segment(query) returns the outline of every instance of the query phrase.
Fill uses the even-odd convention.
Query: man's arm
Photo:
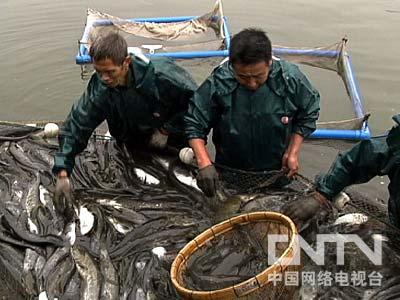
[[[211,197],[215,196],[219,184],[218,181],[218,175],[216,170],[212,163],[211,159],[206,147],[207,136],[217,117],[217,106],[213,99],[215,89],[211,75],[200,87],[195,93],[189,104],[188,110],[184,118],[185,126],[185,134],[194,152],[197,162],[199,168],[199,172],[196,178],[198,187],[203,191],[205,195]]]
[[[306,221],[314,216],[320,209],[331,209],[331,200],[346,187],[355,183],[363,183],[368,181],[375,176],[380,174],[388,159],[389,153],[386,143],[382,143],[372,140],[368,140],[360,143],[345,153],[339,155],[326,175],[317,178],[317,192],[295,200],[286,204],[282,209],[283,213],[291,218],[297,223]]]
[[[305,75],[298,70],[295,93],[294,100],[298,110],[293,120],[292,134],[296,134],[300,135],[304,138],[308,137],[312,133],[316,130],[316,123],[319,117],[320,105],[320,97],[319,93],[311,84]]]
[[[203,147],[205,148],[207,137],[217,117],[217,105],[214,100],[215,89],[211,75],[197,90],[190,100],[188,109],[184,117],[185,133],[186,138],[187,138],[191,144],[191,140],[198,139],[203,140]],[[201,142],[199,141],[193,143],[199,149],[193,149],[193,151],[201,151]],[[198,154],[202,156],[202,153]]]
[[[188,108],[189,99],[192,98],[195,91],[198,87],[191,75],[184,69],[168,59],[158,60],[155,64],[156,72],[155,84],[156,83],[160,100],[162,104],[161,110],[162,117],[164,121],[162,128],[166,133],[183,133],[183,118]]]
[[[80,98],[78,102],[74,104],[63,126],[60,137],[60,145],[59,150],[56,154],[53,170],[54,173],[60,176],[70,175],[73,169],[75,162],[75,156],[84,150],[91,135],[96,127],[105,119],[107,110],[105,98],[106,87],[99,81],[96,74],[94,74],[89,83],[86,90]]]
[[[306,77],[300,70],[296,68],[295,84],[294,95],[294,101],[298,109],[298,110],[292,121],[292,133],[289,145],[283,157],[282,166],[288,168],[289,172],[288,176],[290,177],[297,173],[299,169],[299,157],[300,149],[304,139],[316,130],[316,122],[319,116],[320,105],[319,107],[320,99],[319,92],[313,87]]]
[[[189,140],[189,144],[193,151],[196,158],[199,169],[202,169],[210,165],[212,165],[212,161],[209,154],[205,144],[204,140],[199,138],[196,138]]]
[[[299,134],[295,133],[293,134],[292,134],[288,148],[285,152],[282,163],[283,168],[287,168],[289,170],[288,177],[291,177],[297,173],[299,169],[299,155],[302,143],[303,143],[304,137]]]
[[[328,173],[317,178],[317,190],[329,199],[333,198],[338,194],[346,187],[354,184],[367,182],[374,177],[381,174],[381,171],[384,167],[390,155],[388,146],[385,142],[381,142],[374,140],[367,140],[359,143],[354,147],[343,154],[339,154],[335,161],[332,165]]]

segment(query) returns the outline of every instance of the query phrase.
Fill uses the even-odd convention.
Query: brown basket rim
[[[289,252],[295,253],[298,248],[297,228],[293,221],[287,216],[277,212],[262,211],[258,212],[247,213],[233,217],[229,219],[214,225],[201,233],[181,249],[171,266],[170,274],[173,284],[180,295],[188,299],[210,299],[214,298],[219,299],[224,296],[232,295],[230,296],[238,297],[236,290],[246,290],[239,296],[244,296],[258,289],[268,283],[267,275],[272,271],[278,269],[281,273],[287,267],[287,263],[291,262],[293,258],[286,258]],[[186,262],[188,257],[207,242],[224,233],[233,229],[234,224],[248,224],[248,223],[262,220],[277,221],[286,225],[290,229],[292,234],[288,246],[276,262],[260,273],[251,278],[237,284],[233,286],[222,289],[206,291],[202,291],[190,290],[182,286],[177,280],[178,273],[180,273],[182,264]],[[264,282],[259,282],[259,279],[264,279]]]

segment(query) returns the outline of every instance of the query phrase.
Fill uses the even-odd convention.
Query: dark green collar
[[[154,66],[151,61],[146,62],[138,57],[132,56],[132,62],[130,66],[130,73],[131,71],[130,78],[131,85],[136,87],[135,88],[138,90],[149,96],[154,96],[158,98],[158,90],[155,82],[156,76]]]

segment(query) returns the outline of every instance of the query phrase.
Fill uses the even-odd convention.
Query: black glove
[[[68,177],[58,177],[55,188],[54,196],[54,200],[53,202],[57,212],[62,216],[68,221],[74,220],[75,214],[73,204],[72,194],[70,181]]]
[[[198,174],[196,178],[198,187],[202,190],[207,197],[211,197],[215,196],[218,185],[218,174],[214,166],[213,165],[209,165],[199,170]]]
[[[168,134],[164,131],[158,130],[160,129],[155,129],[149,140],[148,145],[150,148],[157,149],[163,149],[167,146],[168,140]]]
[[[302,197],[284,205],[282,209],[282,213],[286,215],[292,219],[296,223],[300,222],[304,222],[311,218],[318,212],[323,208],[331,208],[329,201],[321,194],[317,192],[315,192],[307,196]]]

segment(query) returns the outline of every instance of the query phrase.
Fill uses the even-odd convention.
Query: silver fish
[[[134,172],[143,183],[152,185],[156,185],[160,184],[160,180],[149,174],[143,170],[139,168],[134,168]]]
[[[92,300],[99,299],[100,293],[101,275],[92,257],[88,253],[88,252],[81,247],[74,245],[71,249],[71,253],[74,260],[81,279],[80,300]]]
[[[39,173],[35,173],[36,178],[34,182],[30,187],[28,191],[27,195],[24,199],[23,204],[24,209],[27,211],[28,219],[28,227],[30,232],[33,233],[40,233],[38,232],[38,228],[37,226],[32,218],[33,210],[39,206],[40,205],[39,194],[39,190],[40,180]]]
[[[334,225],[345,224],[355,224],[353,225],[359,224],[357,225],[362,224],[368,221],[369,217],[364,214],[360,213],[349,213],[351,214],[346,214],[339,217],[335,220]]]
[[[82,206],[80,206],[79,211],[79,218],[80,230],[82,235],[86,235],[93,227],[94,223],[94,216],[86,207]]]
[[[109,255],[107,250],[103,244],[101,244],[100,249],[100,267],[101,273],[103,277],[103,280],[101,288],[100,299],[103,300],[110,300],[117,299],[119,294],[119,288],[118,275],[116,270],[112,263]]]
[[[33,250],[32,250],[28,248],[25,252],[25,256],[23,264],[23,271],[22,278],[23,276],[23,281],[29,294],[35,294],[37,293],[35,284],[34,273],[33,275],[36,262],[39,256],[39,254]]]

